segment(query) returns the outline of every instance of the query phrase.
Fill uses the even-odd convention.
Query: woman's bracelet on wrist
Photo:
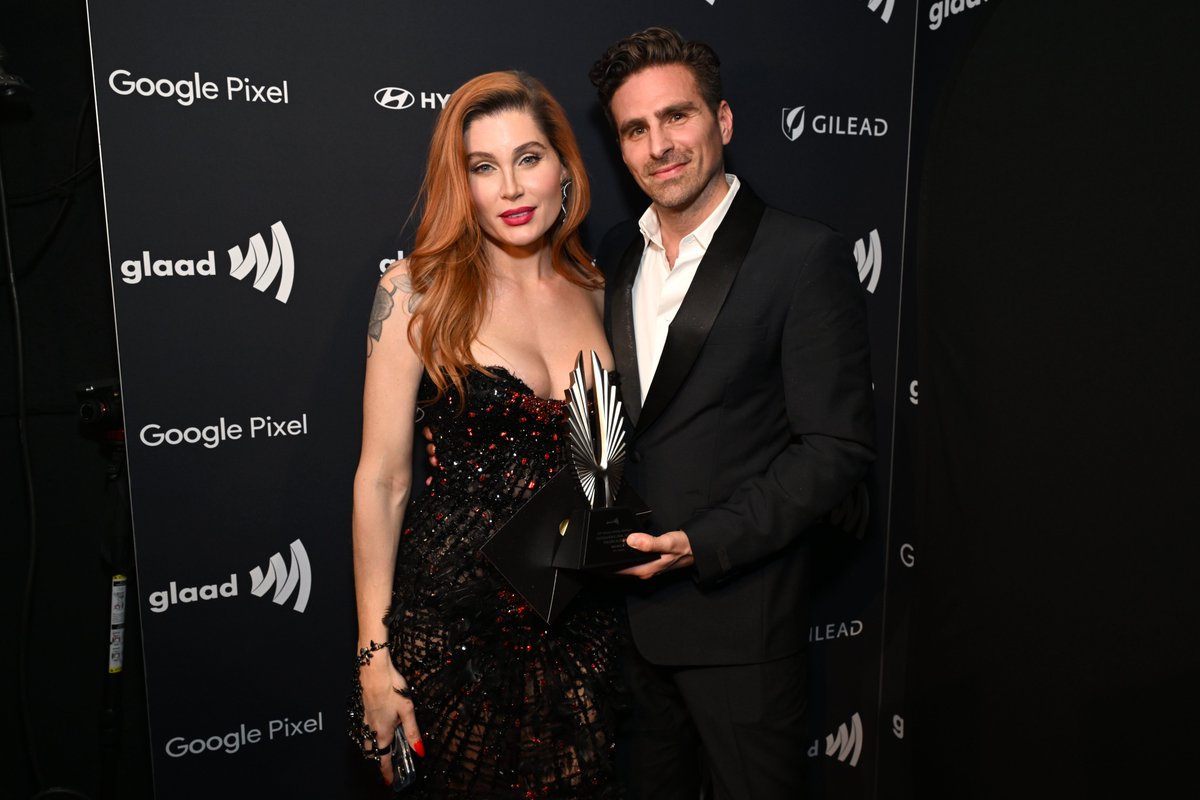
[[[377,642],[370,640],[368,646],[359,649],[357,654],[356,661],[358,667],[362,667],[370,662],[377,651],[385,649],[391,650],[391,642],[387,641],[381,642]]]

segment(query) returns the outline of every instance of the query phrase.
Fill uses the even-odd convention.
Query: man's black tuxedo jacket
[[[652,663],[704,665],[758,663],[798,652],[805,643],[810,561],[805,530],[852,491],[874,457],[874,417],[864,296],[848,243],[823,225],[766,207],[743,182],[709,247],[670,329],[657,370],[642,407],[630,295],[645,243],[636,223],[626,222],[609,232],[596,255],[606,279],[605,323],[634,431],[625,477],[651,509],[650,534],[679,529],[687,532],[695,558],[694,568],[664,574],[631,587],[627,606],[638,651]]]

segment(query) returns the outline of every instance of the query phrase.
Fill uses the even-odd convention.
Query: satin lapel
[[[621,397],[631,424],[636,426],[641,408],[641,391],[638,371],[632,309],[632,291],[634,280],[640,265],[644,241],[639,231],[620,258],[618,272],[615,278],[617,282],[612,291],[610,306],[612,347],[616,370],[621,378]]]
[[[671,323],[661,357],[636,424],[637,430],[643,430],[653,422],[674,396],[691,369],[725,300],[755,235],[766,206],[743,183],[699,265],[695,276],[674,319]]]

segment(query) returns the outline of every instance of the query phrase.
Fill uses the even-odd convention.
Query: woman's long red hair
[[[564,214],[549,231],[553,269],[569,281],[588,288],[602,286],[602,278],[581,244],[578,231],[590,207],[590,187],[576,140],[562,107],[539,81],[520,71],[486,73],[469,81],[452,94],[437,121],[430,145],[427,168],[418,203],[423,213],[407,263],[415,302],[408,328],[408,338],[442,397],[452,385],[461,397],[466,374],[477,366],[470,349],[486,314],[488,282],[484,235],[478,222],[469,187],[464,137],[467,127],[477,118],[511,110],[529,112],[565,167],[571,182]]]

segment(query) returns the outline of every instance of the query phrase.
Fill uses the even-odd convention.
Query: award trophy
[[[582,351],[578,356],[567,395],[569,454],[570,467],[587,504],[575,510],[560,528],[561,538],[553,562],[556,567],[587,570],[624,567],[653,560],[657,556],[632,549],[624,543],[628,534],[643,527],[637,521],[638,513],[646,513],[641,502],[622,481],[625,463],[626,427],[617,388],[593,351],[591,355],[593,385],[590,393],[586,387]]]
[[[593,352],[592,357],[593,389],[589,394],[584,378],[583,356],[580,352],[568,392],[568,452],[565,464],[483,544],[480,551],[548,624],[556,621],[590,578],[581,571],[620,567],[650,561],[658,556],[630,549],[623,540],[631,531],[645,529],[636,520],[649,511],[621,480],[625,453],[625,425],[617,389]]]

